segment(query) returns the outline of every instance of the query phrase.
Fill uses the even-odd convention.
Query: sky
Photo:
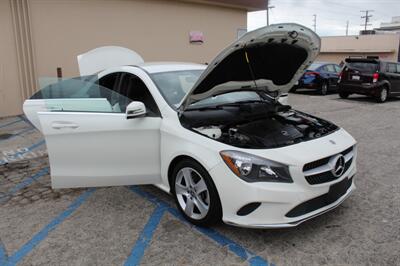
[[[365,28],[360,25],[364,22],[361,16],[366,15],[359,10],[375,10],[370,14],[374,15],[370,19],[371,26],[368,26],[368,29],[379,27],[381,22],[390,22],[393,16],[400,16],[400,0],[331,0],[269,0],[269,4],[276,7],[271,9],[269,18],[270,24],[294,22],[313,29],[313,14],[317,14],[317,33],[322,36],[346,35],[346,21],[349,21],[349,35],[358,35],[359,31]],[[249,31],[266,25],[266,11],[248,12],[248,29]]]

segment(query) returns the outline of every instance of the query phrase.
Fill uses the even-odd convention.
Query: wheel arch
[[[172,175],[174,169],[178,163],[184,160],[191,160],[199,164],[200,165],[207,171],[207,168],[199,161],[192,157],[191,156],[182,154],[183,155],[179,155],[172,159],[168,166],[167,175],[170,193],[172,193],[173,187],[174,185],[172,181],[173,176]]]
[[[384,87],[386,87],[388,89],[388,93],[392,92],[391,91],[391,85],[389,81],[385,80],[383,81],[381,86]]]
[[[212,209],[208,210],[212,213],[210,216],[209,212],[206,217],[203,218],[208,220],[200,223],[195,222],[189,217],[185,217],[193,223],[199,225],[203,226],[207,226],[221,221],[223,216],[223,209],[220,194],[215,182],[214,182],[213,178],[207,169],[200,161],[193,157],[188,155],[178,155],[171,161],[168,167],[168,181],[170,189],[170,194],[175,194],[174,196],[178,209],[185,215],[182,210],[182,206],[179,206],[178,200],[176,195],[174,191],[175,185],[173,181],[173,173],[174,169],[178,164],[184,160],[188,160],[192,163],[197,164],[197,168],[199,167],[203,168],[208,177],[203,175],[199,172],[207,184],[208,191],[210,191],[210,196],[213,200],[214,203]],[[211,192],[214,191],[214,193]]]
[[[195,158],[195,156],[193,156],[185,154],[181,154],[174,157],[170,162],[168,166],[167,175],[168,182],[169,188],[169,192],[172,193],[174,185],[172,181],[173,177],[174,176],[172,176],[174,169],[178,163],[184,160],[190,160],[200,165],[209,175],[214,186],[217,191],[217,192],[219,196],[219,191],[214,180],[205,164],[199,159]]]

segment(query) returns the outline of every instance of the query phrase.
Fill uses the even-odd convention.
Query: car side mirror
[[[146,114],[146,109],[145,105],[141,102],[137,101],[132,101],[126,108],[126,118],[129,119],[145,116]]]

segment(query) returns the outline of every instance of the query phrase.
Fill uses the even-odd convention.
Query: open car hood
[[[182,112],[191,104],[209,97],[232,91],[251,90],[262,90],[268,92],[278,91],[279,94],[288,92],[308,67],[316,58],[320,50],[320,38],[315,32],[301,25],[291,23],[287,24],[277,24],[261,28],[248,33],[225,49],[213,60],[202,74],[191,90],[182,101],[179,108]]]

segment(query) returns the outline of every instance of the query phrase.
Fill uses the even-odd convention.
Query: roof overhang
[[[392,49],[333,49],[331,50],[321,50],[320,52],[321,54],[336,53],[361,53],[359,54],[368,53],[393,53],[396,51]]]
[[[265,10],[267,5],[268,0],[181,0],[179,1],[192,2],[202,3],[204,4],[222,6],[236,8],[243,9],[248,11],[252,11]]]

